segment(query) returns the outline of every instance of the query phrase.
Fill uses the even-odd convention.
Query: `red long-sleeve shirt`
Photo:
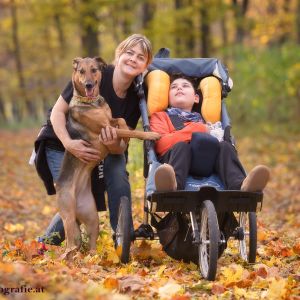
[[[152,114],[150,121],[150,127],[152,131],[156,132],[161,134],[161,138],[155,143],[155,148],[157,155],[161,156],[167,152],[174,145],[179,142],[190,142],[193,132],[208,132],[206,125],[202,123],[198,122],[188,122],[184,123],[185,127],[180,130],[176,130],[166,112],[158,112]]]

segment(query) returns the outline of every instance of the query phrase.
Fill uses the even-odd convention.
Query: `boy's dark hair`
[[[187,76],[181,73],[174,73],[170,75],[170,83],[172,83],[174,81],[178,79],[184,79],[190,82],[192,85],[196,93],[198,93],[198,79],[196,78]]]
[[[199,103],[195,103],[192,109],[192,111],[200,112],[200,110],[202,103],[202,94],[198,89],[200,79],[188,76],[187,76],[181,73],[174,73],[170,75],[170,84],[177,79],[184,79],[190,82],[192,85],[194,89],[195,93],[199,95]]]

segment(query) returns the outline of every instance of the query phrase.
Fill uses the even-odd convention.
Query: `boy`
[[[155,180],[156,190],[162,192],[164,191],[183,190],[185,186],[185,182],[190,170],[191,164],[191,147],[190,142],[192,138],[192,133],[197,132],[210,132],[209,128],[199,113],[192,111],[194,105],[199,103],[199,96],[196,91],[193,80],[182,75],[176,75],[171,78],[169,94],[169,108],[165,111],[152,114],[150,121],[151,130],[161,134],[161,138],[156,142],[155,147],[159,162],[164,163],[156,169]],[[254,192],[263,190],[270,178],[270,171],[266,166],[260,165],[251,170],[247,176],[238,158],[235,148],[229,143],[225,141],[221,141],[219,145],[220,149],[215,164],[214,169],[215,173],[219,176],[226,189],[249,191]],[[182,121],[183,129],[176,130],[172,121],[174,117]]]

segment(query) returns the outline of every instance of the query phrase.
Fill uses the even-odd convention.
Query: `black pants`
[[[235,147],[228,142],[224,141],[220,143],[220,151],[215,164],[215,172],[220,178],[224,185],[226,190],[240,190],[242,183],[246,176],[244,168],[239,160],[237,152]]]
[[[220,150],[216,160],[214,168],[215,172],[220,178],[224,185],[226,190],[240,190],[242,183],[246,176],[246,174],[241,163],[238,158],[237,151],[229,142],[224,141],[220,143]],[[192,157],[190,144],[183,142],[179,142],[170,149],[162,156],[158,158],[159,162],[163,163],[167,163],[171,165],[174,169],[176,175],[177,185],[178,190],[184,189],[187,176],[188,176],[191,164],[192,163],[191,158]]]
[[[163,163],[167,163],[171,165],[172,166],[174,170],[176,175],[177,187],[178,190],[183,190],[185,187],[185,182],[188,175],[191,163],[191,148],[190,144],[184,142],[180,142],[178,143],[177,143],[162,156],[158,158],[159,162]]]

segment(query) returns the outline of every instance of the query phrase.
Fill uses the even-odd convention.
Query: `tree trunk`
[[[244,39],[245,33],[245,16],[249,5],[249,1],[247,0],[243,0],[241,4],[238,3],[238,0],[232,0],[234,15],[235,19],[236,29],[235,39],[236,43],[241,44],[242,44]]]
[[[61,22],[61,17],[60,13],[56,11],[53,17],[54,17],[54,21],[56,29],[58,34],[58,38],[60,47],[60,54],[61,58],[64,58],[65,56],[66,46],[65,37],[63,29]]]
[[[290,0],[284,0],[283,5],[283,10],[285,14],[285,18],[280,22],[280,27],[283,28],[283,32],[279,38],[279,45],[281,45],[288,41],[290,35],[289,33],[290,29],[290,25],[288,21],[287,20],[286,16],[290,13]]]
[[[175,37],[175,55],[178,57],[182,56],[181,55],[181,47],[182,41],[181,36],[180,34],[176,34]],[[175,5],[175,10],[180,10],[182,7],[182,0],[175,0],[174,7]],[[176,22],[175,25],[177,28],[176,31],[178,33],[182,32],[181,31],[181,29],[177,27],[179,26],[181,26],[180,22]]]
[[[82,9],[78,19],[81,30],[82,30],[81,35],[82,54],[84,57],[89,56],[89,57],[98,56],[100,53],[100,44],[98,34],[99,34],[98,29],[98,22],[97,13],[94,8],[91,4],[89,0],[81,0]]]
[[[195,44],[193,31],[194,27],[193,18],[185,12],[182,11],[191,6],[193,1],[191,0],[175,0],[174,3],[175,10],[179,12],[180,18],[181,19],[175,19],[175,33],[176,31],[175,40],[175,55],[179,57],[185,56],[186,57],[191,57],[195,55],[194,51],[195,49]],[[180,14],[180,9],[182,12]]]
[[[36,118],[35,108],[32,102],[28,98],[26,92],[25,80],[20,50],[20,45],[18,33],[19,28],[18,21],[17,12],[17,8],[15,0],[10,0],[10,7],[12,22],[12,34],[13,50],[14,58],[16,65],[17,74],[19,89],[20,92],[18,96],[20,100],[19,105],[14,107],[17,117],[21,119],[26,117],[30,115]],[[25,106],[22,104],[25,103]]]
[[[1,92],[0,93],[0,119],[4,121],[4,122],[7,121],[5,114],[3,100]]]
[[[190,29],[190,33],[188,37],[187,38],[187,45],[190,53],[189,56],[194,57],[192,56],[197,55],[197,53],[195,53],[195,39],[193,34],[194,30],[194,25],[193,18],[189,17],[186,20],[187,25],[188,26],[186,27]],[[189,0],[188,3],[189,6],[192,6],[193,4],[193,0]]]
[[[200,8],[200,24],[201,44],[201,57],[209,57],[210,55],[210,44],[211,40],[210,33],[210,26],[209,13],[208,8],[209,10],[209,5],[206,5],[206,2],[203,2]]]
[[[154,7],[153,3],[149,3],[149,0],[142,3],[141,22],[142,20],[142,28],[148,28],[148,27],[150,23],[153,18],[154,13],[155,9],[155,5]]]
[[[297,0],[296,15],[296,30],[297,38],[297,42],[300,46],[300,0]]]
[[[221,28],[222,44],[223,47],[227,48],[228,44],[228,33],[226,23],[226,17],[224,14],[221,18],[220,24]]]
[[[122,17],[121,22],[121,26],[123,34],[125,37],[129,36],[132,32],[131,26],[133,21],[131,17],[130,18],[130,14],[133,9],[129,2],[125,1],[123,5],[121,5]]]

